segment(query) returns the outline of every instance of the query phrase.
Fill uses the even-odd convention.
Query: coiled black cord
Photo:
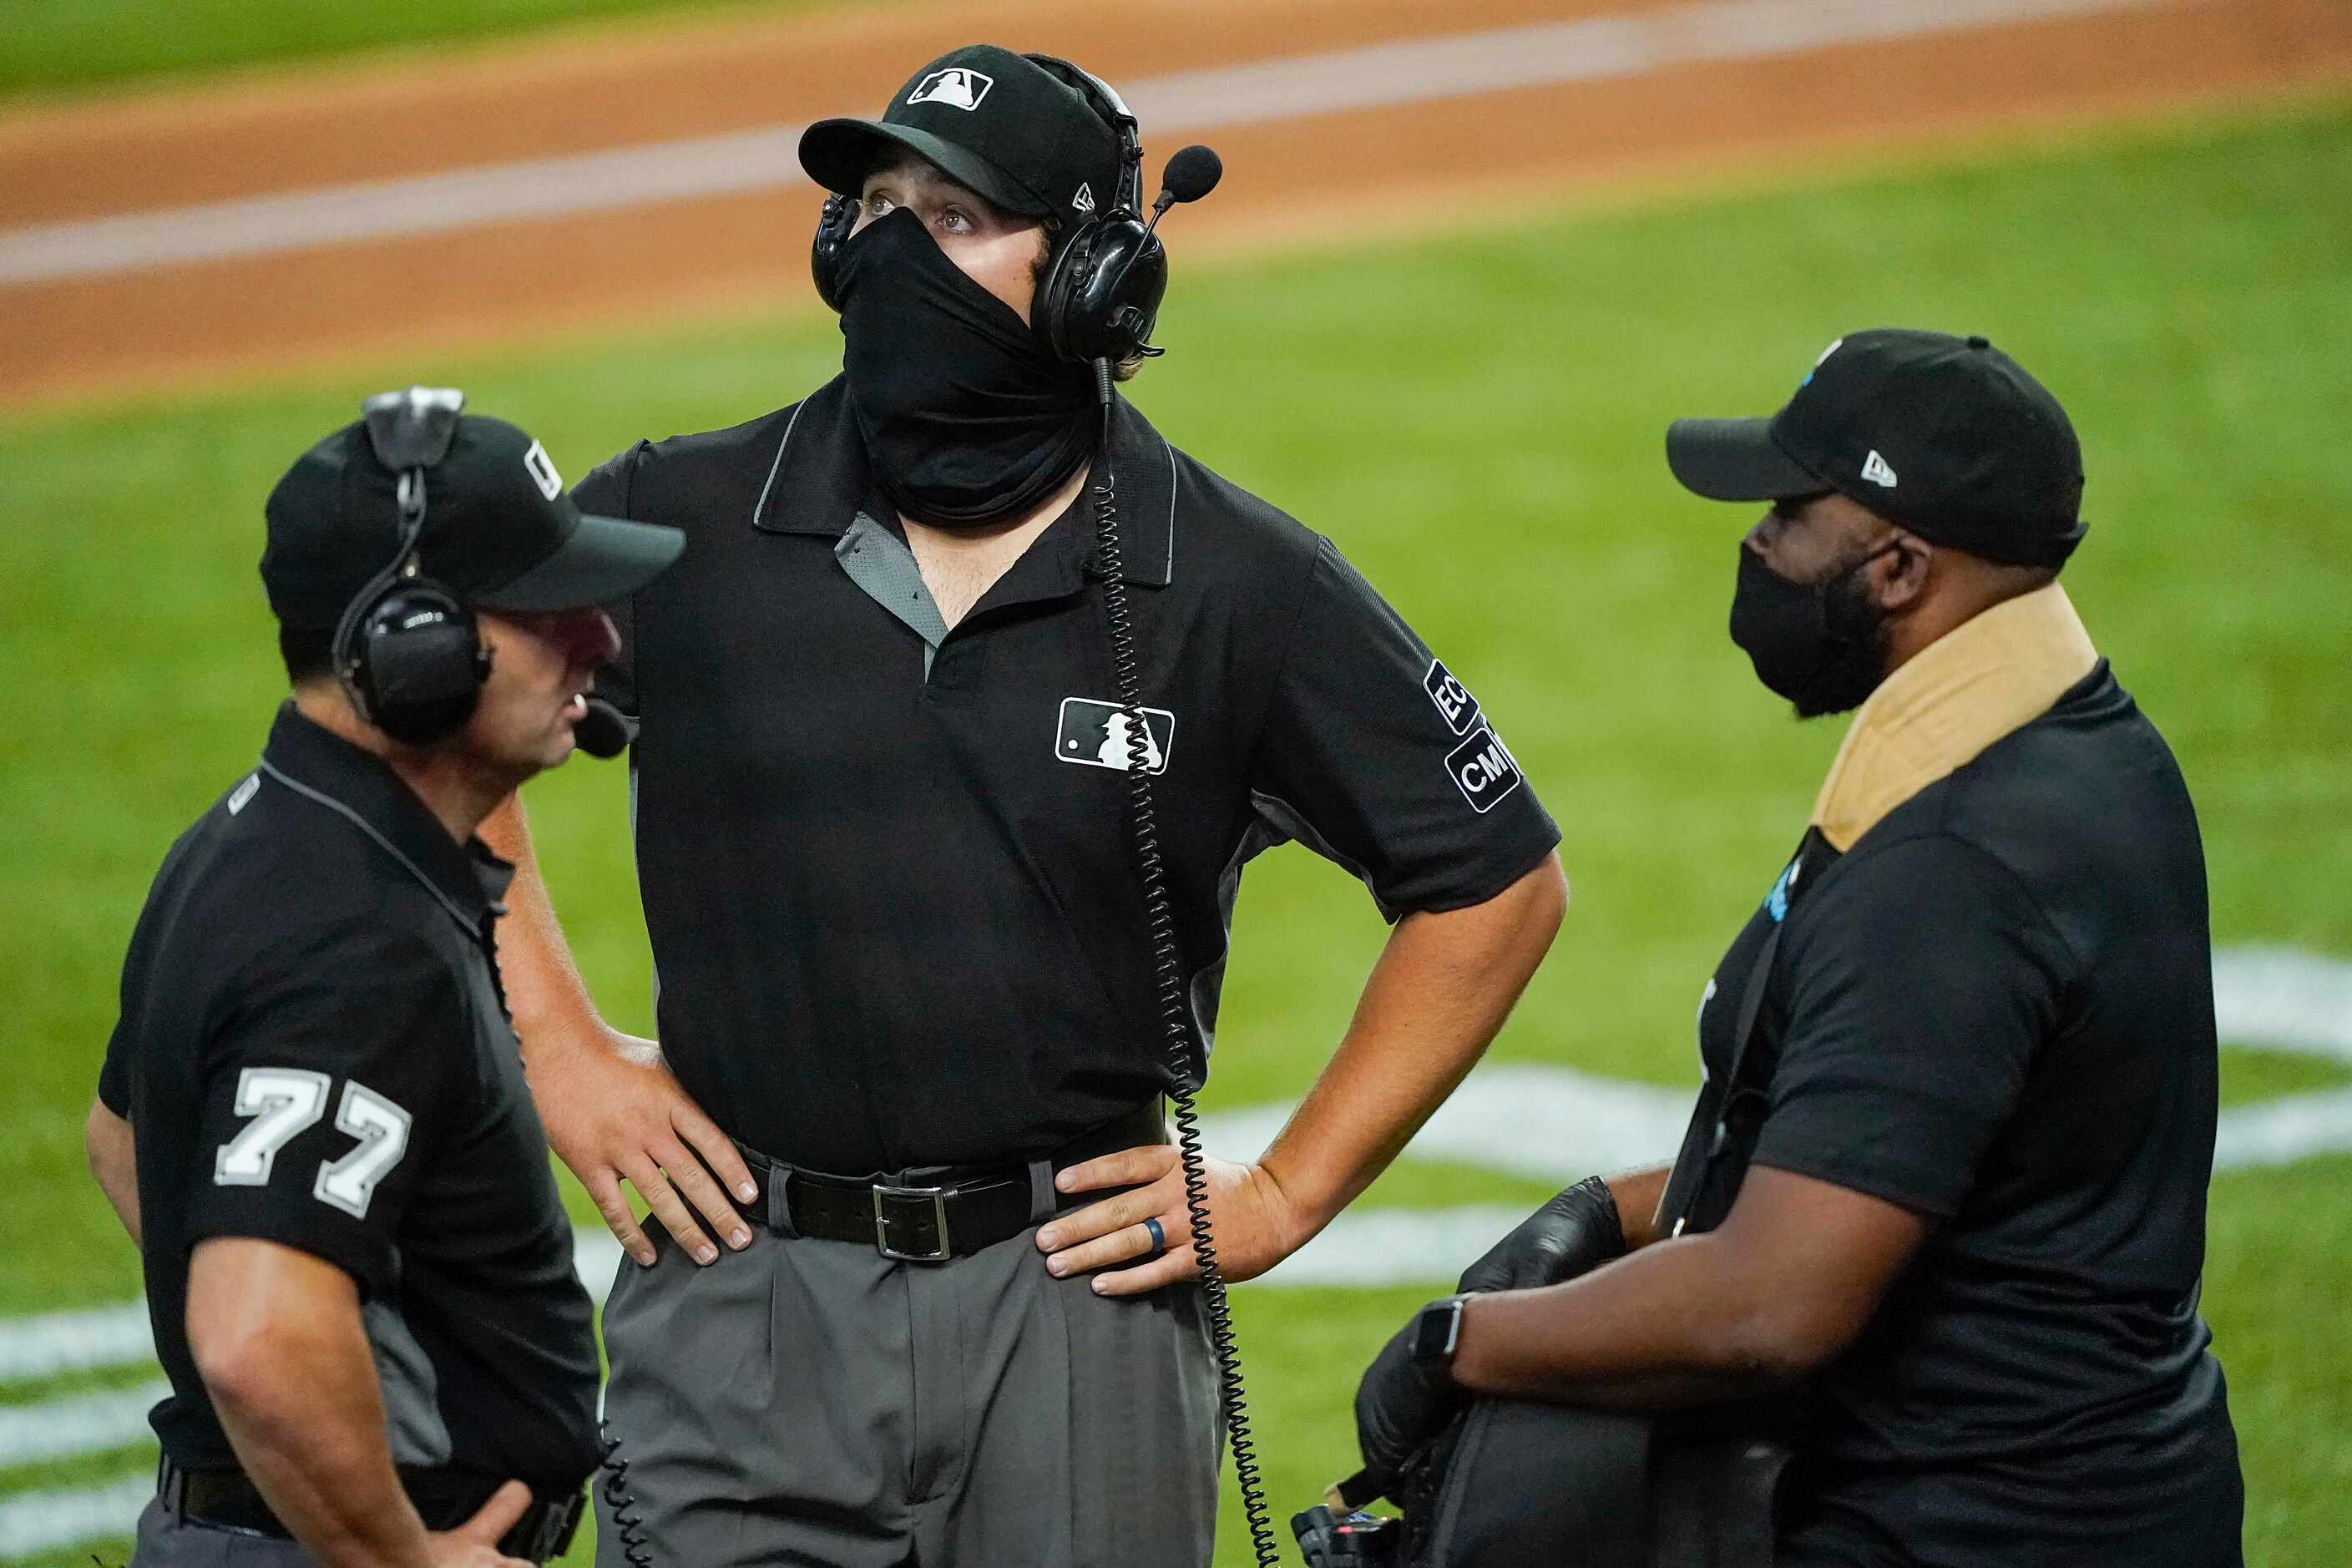
[[[629,1461],[619,1457],[620,1441],[611,1434],[607,1425],[600,1422],[600,1434],[604,1446],[599,1468],[604,1472],[600,1485],[610,1522],[618,1530],[623,1556],[629,1568],[652,1568],[653,1559],[640,1529],[644,1516],[636,1510],[636,1500],[626,1486]]]
[[[1274,1568],[1279,1561],[1248,1417],[1237,1341],[1213,1240],[1195,1091],[1193,1035],[1172,910],[1166,887],[1148,760],[1150,735],[1142,704],[1139,662],[1123,576],[1123,555],[1109,454],[1113,400],[1109,361],[1095,361],[1102,421],[1093,494],[1105,608],[1118,700],[1129,721],[1127,781],[1129,825],[1142,888],[1190,1228],[1218,1373],[1227,1435],[1258,1568]]]

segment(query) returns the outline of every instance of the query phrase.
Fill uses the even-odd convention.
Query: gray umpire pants
[[[631,1533],[651,1568],[1205,1568],[1213,1554],[1220,1435],[1214,1361],[1198,1288],[1185,1285],[1128,1300],[1097,1296],[1086,1278],[1056,1279],[1046,1272],[1031,1229],[970,1257],[938,1264],[887,1260],[869,1245],[785,1236],[756,1226],[751,1246],[700,1268],[664,1237],[650,1268],[624,1260],[603,1316],[610,1369],[605,1408],[629,1499],[616,1508],[610,1488],[598,1484],[598,1568],[633,1568],[618,1511],[636,1516]],[[1040,1182],[1039,1218],[1051,1212],[1051,1185]]]
[[[138,1521],[131,1568],[316,1568],[317,1560],[293,1541],[258,1536],[223,1528],[183,1522],[173,1518],[158,1501],[150,1500]]]

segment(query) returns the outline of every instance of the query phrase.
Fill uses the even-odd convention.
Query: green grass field
[[[1498,210],[1479,228],[1183,269],[1162,319],[1170,353],[1134,392],[1175,441],[1334,536],[1478,694],[1561,824],[1576,900],[1558,947],[1495,1054],[1674,1085],[1692,1080],[1690,1016],[1701,982],[1797,837],[1838,730],[1797,726],[1758,688],[1722,630],[1743,514],[1687,499],[1664,473],[1659,438],[1673,416],[1769,410],[1832,336],[1891,322],[1988,332],[2065,400],[2084,437],[2092,533],[2066,580],[2095,636],[2177,749],[2203,815],[2219,942],[2284,943],[2352,958],[2352,458],[2342,431],[2352,384],[2352,99],[1769,192],[1595,213]],[[242,393],[0,419],[7,514],[0,784],[13,831],[0,972],[18,1065],[0,1148],[0,1317],[129,1299],[136,1264],[82,1170],[79,1142],[125,937],[164,845],[255,754],[279,682],[257,579],[260,500],[285,463],[380,384],[445,381],[533,428],[572,475],[633,437],[729,424],[799,395],[838,363],[829,320],[726,321],[507,355],[417,359]],[[2205,1304],[2231,1380],[2249,1475],[2249,1561],[2279,1568],[2339,1568],[2352,1554],[2352,1156],[2217,1178]],[[1334,1038],[1383,931],[1358,888],[1300,851],[1261,861],[1244,896],[1211,1100],[1231,1108],[1296,1096]],[[1237,1310],[1277,1521],[1353,1465],[1347,1406],[1357,1370],[1432,1285],[1373,1289],[1243,1289]],[[620,773],[581,763],[530,786],[544,856],[587,973],[616,1022],[647,1026],[647,967],[630,877]],[[1367,1203],[1536,1202],[1539,1184],[1408,1162]],[[0,1469],[0,1499],[135,1473],[152,1450],[131,1449]],[[2228,1092],[2240,1101],[2338,1079],[2301,1058],[2231,1052]],[[0,1404],[19,1405],[151,1375],[129,1371],[9,1384]],[[1230,1498],[1223,1562],[1246,1560]],[[86,1548],[26,1560],[87,1568]]]
[[[814,9],[835,0],[9,0],[0,39],[0,98],[36,92],[76,91],[254,65],[270,65],[404,46],[513,37],[583,22],[654,12],[689,12],[697,21],[728,14]]]

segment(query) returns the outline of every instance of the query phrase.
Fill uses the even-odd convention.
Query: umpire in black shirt
[[[1708,1083],[1680,1162],[1570,1189],[1496,1250],[1384,1352],[1359,1391],[1359,1430],[1370,1467],[1389,1473],[1467,1391],[1634,1410],[1680,1407],[1804,1381],[1814,1408],[1782,1501],[1780,1564],[2048,1564],[2220,1568],[2239,1563],[2242,1489],[2221,1374],[2198,1308],[2216,1113],[2217,1061],[2205,873],[2194,810],[2169,750],[2098,654],[2055,577],[2080,538],[2081,457],[2070,423],[2048,391],[1983,339],[1876,330],[1835,342],[1774,418],[1677,422],[1667,440],[1675,476],[1703,496],[1772,503],[1742,543],[1730,629],[1762,680],[1806,717],[1859,708],[1800,847],[1707,984],[1698,1031]]]
[[[1103,339],[1148,331],[1158,289],[1137,289],[1110,318],[1067,296],[1086,258],[1134,241],[1141,152],[1108,90],[1066,64],[980,45],[916,71],[881,120],[819,122],[802,142],[803,163],[835,195],[819,241],[820,283],[843,309],[844,375],[741,426],[632,447],[581,485],[597,510],[683,521],[691,541],[677,570],[623,605],[625,649],[604,690],[643,724],[632,752],[638,873],[659,986],[659,1047],[614,1036],[578,985],[525,864],[509,955],[523,1040],[551,1134],[638,1258],[606,1302],[609,1406],[656,1554],[708,1568],[768,1563],[1198,1566],[1213,1545],[1218,1400],[1185,1204],[1160,1112],[1171,1073],[1128,796],[1139,763],[1152,784],[1189,1077],[1214,1024],[1234,893],[1252,855],[1297,838],[1360,876],[1397,926],[1322,1081],[1261,1159],[1205,1163],[1220,1264],[1235,1279],[1272,1268],[1361,1190],[1473,1064],[1550,942],[1565,900],[1551,823],[1480,705],[1330,543],[1173,447],[1085,363]],[[1125,710],[1105,604],[1115,571],[1131,619],[1141,726]],[[616,1186],[636,1182],[674,1245],[640,1236]],[[759,1197],[741,1216],[712,1177],[742,1190],[757,1170]],[[1102,550],[1101,508],[1114,510],[1124,550]]]
[[[471,836],[496,801],[570,752],[586,685],[617,640],[598,603],[643,584],[678,553],[677,531],[581,514],[540,445],[509,423],[461,414],[457,393],[415,389],[384,395],[298,460],[269,497],[263,574],[293,686],[259,760],[171,849],[134,931],[89,1135],[92,1166],[142,1253],[154,1338],[173,1391],[152,1415],[164,1453],[158,1497],[138,1526],[138,1568],[249,1563],[470,1568],[544,1560],[567,1541],[599,1451],[592,1319],[497,976],[493,931],[510,869]]]

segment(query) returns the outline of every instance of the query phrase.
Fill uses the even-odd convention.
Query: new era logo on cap
[[[932,72],[922,79],[907,100],[908,104],[942,103],[968,111],[976,110],[994,84],[992,77],[968,68],[950,68]]]
[[[1861,470],[1863,479],[1889,489],[1897,488],[1897,475],[1877,450],[1871,449]]]
[[[524,466],[541,494],[550,501],[555,501],[563,490],[563,481],[541,444],[534,438],[525,452],[523,458]]]
[[[1074,208],[1082,213],[1092,214],[1097,206],[1088,183],[1082,183],[1074,195],[1071,204]]]

